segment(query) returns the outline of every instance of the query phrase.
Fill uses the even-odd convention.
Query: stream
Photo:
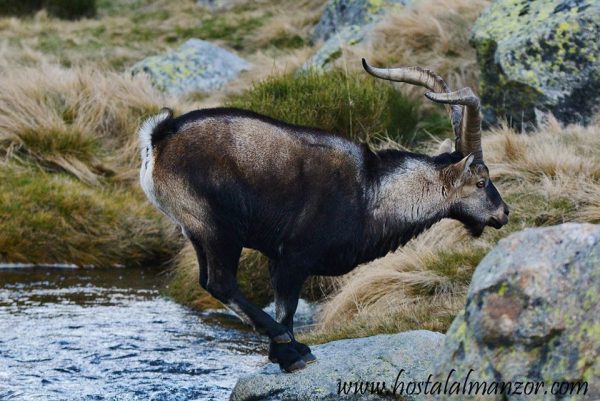
[[[155,269],[0,268],[0,400],[120,400],[168,401],[175,400],[226,400],[238,377],[255,371],[266,362],[264,341],[227,313],[199,313],[177,304],[161,295],[164,279]]]

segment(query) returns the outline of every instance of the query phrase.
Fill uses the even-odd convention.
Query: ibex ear
[[[452,153],[452,150],[453,144],[451,139],[447,138],[440,144],[437,153],[438,155],[446,153]]]
[[[445,168],[444,173],[444,180],[447,185],[454,187],[460,187],[466,180],[470,174],[470,167],[473,162],[474,158],[474,154],[470,154],[458,162],[451,165]]]

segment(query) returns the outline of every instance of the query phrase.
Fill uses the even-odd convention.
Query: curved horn
[[[445,82],[440,76],[429,70],[418,67],[388,68],[381,68],[371,67],[363,57],[362,62],[363,68],[370,74],[378,78],[399,82],[404,82],[424,87],[435,93],[447,93],[451,91]],[[446,109],[449,114],[454,132],[458,143],[460,136],[460,128],[462,116],[462,112],[461,107],[450,103],[446,103]]]
[[[474,156],[474,162],[483,162],[483,155],[481,143],[480,101],[470,88],[466,87],[457,91],[448,93],[443,93],[427,92],[425,96],[435,102],[453,105],[460,105],[464,106],[464,111],[460,133],[460,139],[456,147],[465,155],[472,153]]]

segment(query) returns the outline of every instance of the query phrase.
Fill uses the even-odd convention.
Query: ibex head
[[[452,92],[442,78],[431,71],[417,67],[395,68],[391,69],[371,67],[364,58],[362,61],[364,69],[373,76],[391,81],[404,82],[425,87],[430,90],[424,95],[432,101],[445,104],[450,117],[455,137],[455,149],[454,153],[447,143],[440,148],[447,156],[447,162],[441,166],[440,172],[447,196],[451,202],[450,216],[462,222],[474,236],[480,236],[486,225],[498,229],[507,224],[509,209],[490,179],[488,167],[484,164],[481,139],[480,100],[469,87]],[[438,158],[444,161],[444,154]],[[460,157],[460,161],[456,162],[456,157]]]

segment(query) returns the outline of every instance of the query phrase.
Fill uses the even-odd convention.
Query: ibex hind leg
[[[307,277],[306,271],[299,266],[295,268],[293,264],[279,263],[271,259],[269,266],[274,291],[274,295],[276,310],[276,320],[287,328],[290,335],[294,349],[300,354],[304,362],[308,364],[315,362],[316,358],[311,352],[310,348],[304,344],[296,341],[293,329],[293,320],[297,307],[302,287]],[[274,363],[278,362],[276,354],[277,346],[272,340],[270,345],[269,360]]]
[[[207,265],[207,278],[206,288],[209,293],[229,308],[245,322],[253,326],[256,331],[269,337],[272,343],[276,344],[275,353],[281,368],[289,372],[304,368],[306,364],[295,348],[290,334],[285,326],[277,322],[261,309],[249,301],[242,293],[237,285],[236,274],[242,247],[227,238],[221,241],[215,240],[203,243],[203,248],[206,255]]]

